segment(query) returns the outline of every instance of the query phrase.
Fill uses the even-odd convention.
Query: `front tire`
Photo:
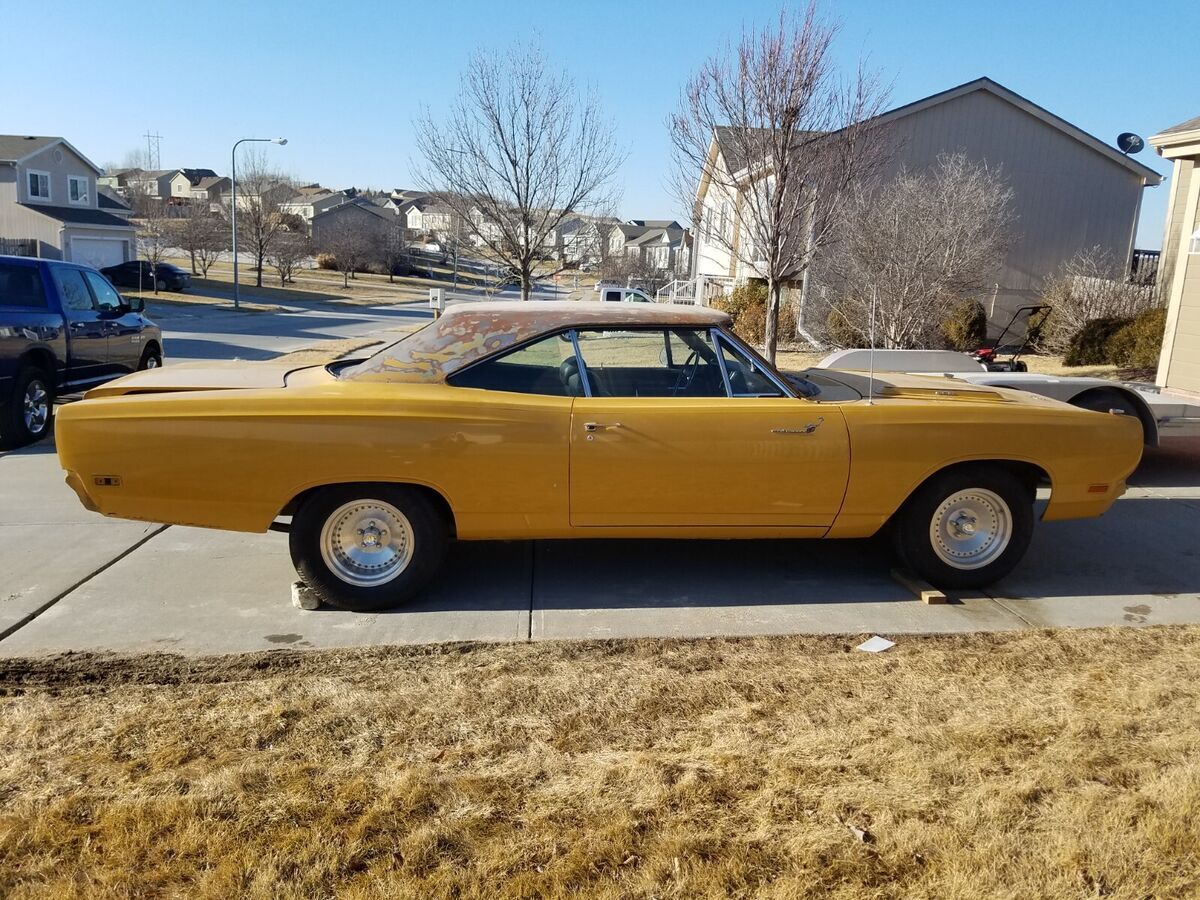
[[[41,368],[27,367],[18,372],[7,407],[0,412],[0,449],[14,449],[38,441],[47,436],[52,429],[53,411],[53,387],[49,377]]]
[[[349,611],[374,611],[395,608],[415,598],[440,568],[448,546],[449,530],[444,516],[424,492],[409,486],[382,484],[362,484],[323,488],[307,499],[294,516],[289,538],[289,547],[296,570],[312,592],[329,605]]]
[[[148,347],[143,353],[138,365],[138,371],[142,371],[161,367],[162,363],[162,356],[160,351],[153,347]]]
[[[893,522],[893,540],[902,564],[922,579],[940,588],[967,589],[985,587],[1010,573],[1024,556],[1032,537],[1034,517],[1032,487],[1004,468],[983,464],[954,468],[931,478],[907,502]]]

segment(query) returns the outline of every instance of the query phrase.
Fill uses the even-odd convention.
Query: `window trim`
[[[67,175],[67,197],[69,204],[79,206],[86,206],[90,205],[90,201],[91,189],[90,180],[87,176]],[[81,182],[83,185],[82,198],[77,200],[71,198],[71,189],[73,184]]]
[[[576,361],[580,369],[585,397],[591,397],[590,379],[583,364],[575,333],[576,329],[572,327],[548,332],[544,332],[478,359],[447,374],[444,378],[444,383],[451,387],[462,387],[453,383],[452,379],[477,367],[497,361],[547,339],[567,335],[571,341]],[[537,394],[519,391],[503,391],[486,388],[461,388],[475,390],[485,390],[495,393],[506,393],[520,396],[553,397],[558,395]],[[576,398],[571,395],[562,395],[563,399],[572,400]]]
[[[1188,255],[1200,255],[1200,228],[1197,228],[1192,234],[1189,240],[1188,251]]]
[[[775,386],[781,390],[783,398],[808,400],[808,398],[801,397],[777,375],[774,369],[761,355],[756,352],[735,335],[727,332],[718,327],[714,326],[713,330],[719,342],[723,341],[742,355],[757,363],[760,369]],[[727,390],[731,399],[775,399],[761,395],[733,395],[731,384],[727,384]],[[724,358],[719,352],[718,357],[724,371]]]
[[[34,169],[30,168],[25,170],[26,174],[25,186],[27,199],[34,202],[52,203],[52,182],[51,173],[47,171]],[[34,175],[43,176],[46,181],[46,194],[44,197],[39,194],[35,196],[30,189],[30,184],[29,177]]]

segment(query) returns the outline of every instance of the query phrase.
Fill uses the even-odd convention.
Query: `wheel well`
[[[27,365],[33,365],[48,373],[53,380],[58,381],[57,361],[54,356],[49,350],[42,348],[36,348],[28,351],[22,356],[18,365],[18,371]],[[57,390],[57,382],[53,387]]]
[[[144,357],[149,351],[154,351],[158,356],[162,357],[162,349],[158,342],[154,340],[147,341],[147,343],[143,352]]]
[[[979,459],[963,461],[945,466],[933,472],[913,489],[889,519],[888,525],[921,489],[932,480],[950,471],[985,466],[1001,468],[1011,473],[1027,486],[1032,498],[1038,486],[1044,483],[1053,488],[1049,474],[1043,469],[1035,464],[1017,460],[997,459]]]
[[[448,527],[451,537],[456,537],[456,524],[452,509],[446,498],[437,490],[425,485],[403,482],[344,482],[338,483],[323,484],[306,490],[295,496],[283,507],[277,516],[294,516],[304,503],[312,496],[325,488],[345,486],[353,484],[371,484],[376,483],[394,486],[402,486],[421,492],[432,502],[442,515]]]
[[[1143,428],[1144,442],[1150,446],[1158,446],[1158,438],[1157,421],[1145,402],[1132,391],[1118,385],[1092,387],[1074,396],[1068,401],[1071,405],[1080,406],[1084,400],[1110,393],[1114,393],[1128,400],[1132,406]]]

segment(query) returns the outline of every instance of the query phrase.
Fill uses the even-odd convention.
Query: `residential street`
[[[426,598],[409,608],[369,616],[329,610],[299,611],[289,601],[294,573],[282,534],[248,535],[108,520],[83,510],[64,483],[51,442],[0,456],[0,655],[18,656],[77,651],[171,651],[192,654],[250,651],[282,646],[329,647],[418,642],[805,633],[885,634],[1003,630],[1033,627],[1131,625],[1200,622],[1200,441],[1149,453],[1126,496],[1103,519],[1039,524],[1030,552],[1015,574],[990,591],[944,606],[925,606],[889,577],[887,550],[875,542],[644,542],[554,541],[460,544]],[[222,344],[219,316],[192,333]],[[282,345],[266,340],[234,346],[269,355]],[[356,322],[330,322],[296,329],[348,329]],[[198,336],[196,354],[210,350]]]

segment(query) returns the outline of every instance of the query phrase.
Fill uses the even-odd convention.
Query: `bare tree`
[[[278,235],[286,232],[286,222],[280,206],[290,198],[292,191],[291,180],[269,167],[265,154],[255,150],[246,150],[238,175],[238,197],[237,220],[239,245],[255,257],[256,286],[262,287],[264,261]]]
[[[395,216],[395,222],[388,222],[385,227],[379,230],[375,236],[374,249],[376,257],[380,265],[386,272],[390,282],[394,282],[395,269],[406,260],[408,254],[406,230],[403,219],[399,216]]]
[[[728,46],[706,62],[686,86],[677,112],[669,120],[676,170],[676,191],[686,207],[693,210],[693,226],[725,249],[768,288],[764,351],[774,360],[782,291],[786,284],[801,280],[818,250],[828,241],[837,211],[852,186],[878,166],[881,148],[878,131],[869,121],[881,110],[888,91],[861,66],[849,78],[838,74],[829,50],[837,28],[821,19],[814,0],[800,18],[782,11],[777,24],[757,32],[744,32],[737,46]],[[697,183],[704,184],[726,211],[716,223],[695,203]]]
[[[193,200],[185,210],[184,215],[173,223],[178,246],[190,255],[192,273],[206,277],[208,270],[228,246],[228,226],[212,209],[207,200]]]
[[[365,220],[356,217],[351,219],[350,214],[342,214],[333,222],[322,225],[314,240],[317,249],[334,257],[336,270],[343,274],[343,286],[348,288],[348,281],[370,258],[373,251],[377,246],[377,229],[370,228]],[[364,211],[363,215],[373,215]]]
[[[293,274],[303,260],[310,255],[311,250],[307,236],[296,232],[287,232],[276,235],[266,255],[266,262],[273,268],[280,278],[281,287],[286,287],[287,283],[293,280]]]
[[[1011,243],[1012,193],[999,171],[970,161],[963,154],[943,155],[932,168],[918,172],[904,171],[881,186],[857,186],[843,207],[836,231],[836,240],[819,259],[814,274],[828,294],[832,329],[842,337],[837,342],[864,345],[868,342],[873,301],[876,345],[888,348],[922,348],[940,343],[940,328],[956,303],[969,298],[980,299]]]
[[[651,297],[676,278],[675,273],[668,269],[657,268],[641,255],[631,253],[609,255],[599,265],[599,276],[601,281],[614,283],[643,290]]]
[[[151,268],[154,293],[158,293],[157,267],[163,261],[166,251],[172,244],[174,235],[173,221],[168,218],[166,208],[162,201],[147,197],[145,202],[140,204],[143,212],[138,220],[137,234],[140,256],[151,264]]]
[[[487,257],[519,274],[523,300],[529,297],[536,265],[554,246],[558,226],[575,212],[612,206],[611,181],[622,159],[615,147],[613,125],[603,117],[595,97],[581,95],[565,73],[552,72],[541,47],[518,43],[503,52],[477,52],[463,77],[460,93],[444,121],[435,121],[427,109],[416,125],[418,145],[425,160],[417,178],[450,208]]]
[[[1064,354],[1068,349],[1072,339],[1089,321],[1102,318],[1129,318],[1160,304],[1160,297],[1153,283],[1137,283],[1130,279],[1126,266],[1117,260],[1112,253],[1099,246],[1094,246],[1078,253],[1063,266],[1061,271],[1047,282],[1042,293],[1042,300],[1053,307],[1042,341],[1049,350]]]

